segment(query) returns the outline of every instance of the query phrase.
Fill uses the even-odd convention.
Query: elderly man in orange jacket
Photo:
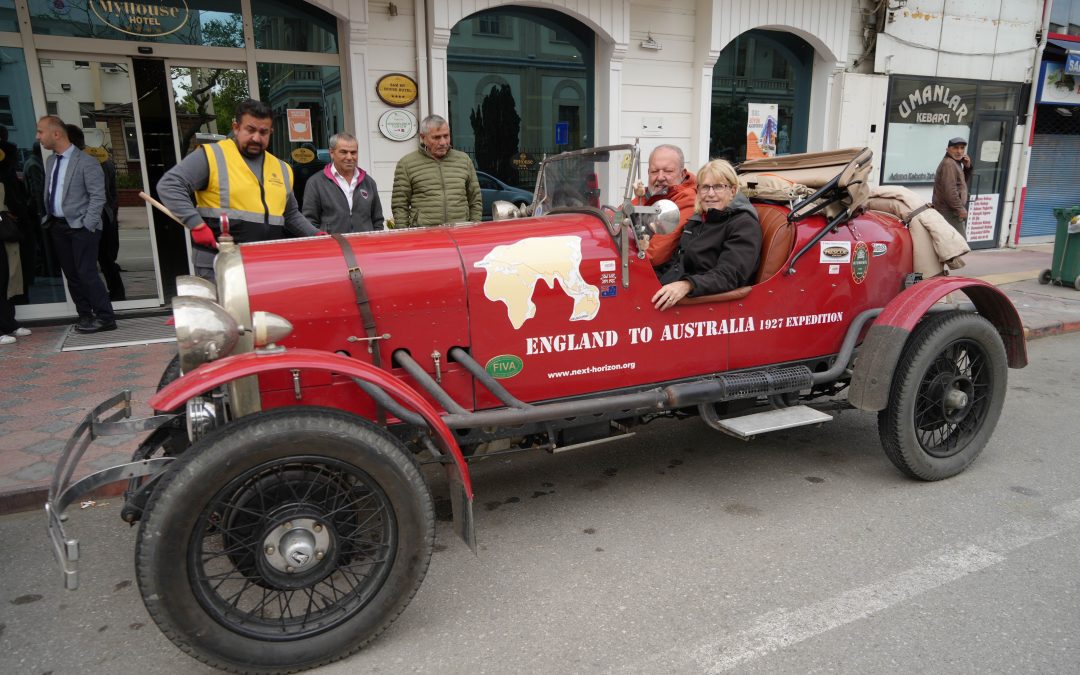
[[[652,235],[647,251],[647,257],[659,277],[668,266],[679,244],[684,225],[694,212],[697,189],[695,178],[685,167],[685,159],[682,150],[676,146],[668,144],[662,144],[653,149],[648,159],[648,186],[639,182],[635,187],[636,199],[632,202],[637,205],[650,205],[662,199],[670,199],[680,208],[680,224],[672,233]]]

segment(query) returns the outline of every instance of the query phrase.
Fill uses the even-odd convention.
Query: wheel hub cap
[[[295,574],[305,572],[316,565],[324,556],[329,547],[331,540],[327,527],[320,521],[309,518],[297,518],[283,522],[268,533],[263,542],[263,551],[266,561],[273,569],[286,574]]]
[[[974,396],[974,387],[972,382],[968,377],[956,376],[948,379],[944,384],[941,399],[941,408],[944,419],[950,423],[956,423],[963,419],[970,410]]]

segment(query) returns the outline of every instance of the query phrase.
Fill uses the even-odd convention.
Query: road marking
[[[943,553],[916,566],[890,576],[879,582],[850,590],[832,598],[797,609],[778,609],[760,616],[749,628],[709,640],[690,650],[674,649],[651,660],[669,672],[723,673],[743,664],[859,620],[1003,561],[1010,552],[1080,526],[1080,499],[1052,508],[1053,518],[1038,523],[1026,522],[1006,526],[977,537],[975,541],[946,549]]]

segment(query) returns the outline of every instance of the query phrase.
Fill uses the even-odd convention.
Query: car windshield
[[[631,185],[637,174],[637,147],[633,145],[622,145],[567,152],[547,159],[542,162],[534,200],[534,215],[542,215],[554,209],[611,206],[617,208],[631,196]]]

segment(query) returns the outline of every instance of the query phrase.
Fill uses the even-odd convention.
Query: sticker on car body
[[[851,241],[823,241],[820,242],[820,263],[849,263],[851,259]]]

